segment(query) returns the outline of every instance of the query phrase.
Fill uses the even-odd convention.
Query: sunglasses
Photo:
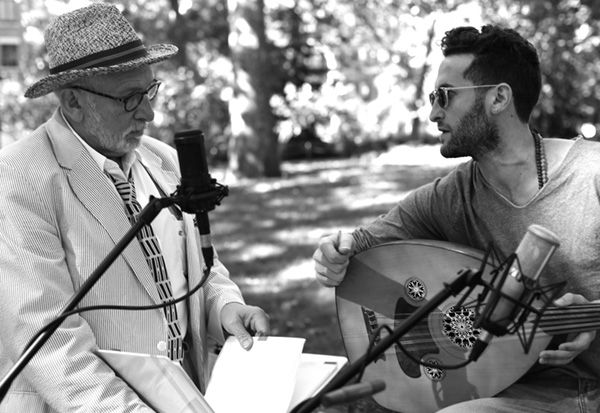
[[[449,96],[448,92],[454,90],[473,89],[480,88],[495,87],[499,84],[490,85],[475,85],[471,86],[451,87],[439,87],[429,94],[429,100],[431,105],[433,106],[436,100],[442,109],[446,109],[449,104]]]
[[[144,96],[148,95],[148,100],[151,101],[156,97],[161,82],[154,79],[152,83],[143,91],[136,92],[130,95],[123,97],[116,97],[95,91],[79,86],[71,86],[71,88],[81,90],[104,97],[112,99],[123,103],[125,112],[131,112],[135,110],[142,103]]]

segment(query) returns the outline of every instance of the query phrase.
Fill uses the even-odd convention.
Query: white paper
[[[206,392],[205,398],[216,413],[258,412],[263,413],[285,413],[288,409],[294,390],[296,378],[305,338],[276,337],[254,337],[254,342],[251,350],[245,351],[234,337],[229,337],[225,343],[216,361]]]

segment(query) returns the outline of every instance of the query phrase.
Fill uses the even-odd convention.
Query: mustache
[[[133,133],[134,134],[143,134],[144,131],[146,127],[146,123],[141,123],[139,124],[135,124],[130,126],[124,131],[123,132],[123,136],[126,136]]]

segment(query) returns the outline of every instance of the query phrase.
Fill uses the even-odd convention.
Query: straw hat
[[[27,89],[24,97],[35,98],[48,94],[62,86],[81,78],[98,75],[131,70],[143,65],[156,63],[177,54],[177,47],[170,44],[158,44],[146,48],[130,24],[115,6],[104,3],[95,3],[89,6],[59,16],[49,25],[44,34],[49,66],[50,75],[38,81]]]

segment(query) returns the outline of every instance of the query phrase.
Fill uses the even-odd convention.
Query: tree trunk
[[[235,78],[234,94],[229,105],[232,135],[229,145],[229,168],[236,177],[276,177],[281,175],[278,138],[275,132],[276,119],[271,108],[270,102],[273,92],[271,77],[276,76],[277,69],[273,66],[269,54],[269,46],[266,39],[265,27],[264,4],[262,0],[228,0],[230,32],[229,44],[232,55]]]
[[[419,75],[415,91],[414,99],[410,106],[414,115],[412,123],[411,136],[410,140],[414,141],[419,140],[421,120],[417,112],[418,108],[422,101],[423,89],[426,76],[429,69],[428,58],[431,53],[435,34],[435,27],[436,21],[434,20],[429,30],[426,45],[426,53],[423,66]]]

